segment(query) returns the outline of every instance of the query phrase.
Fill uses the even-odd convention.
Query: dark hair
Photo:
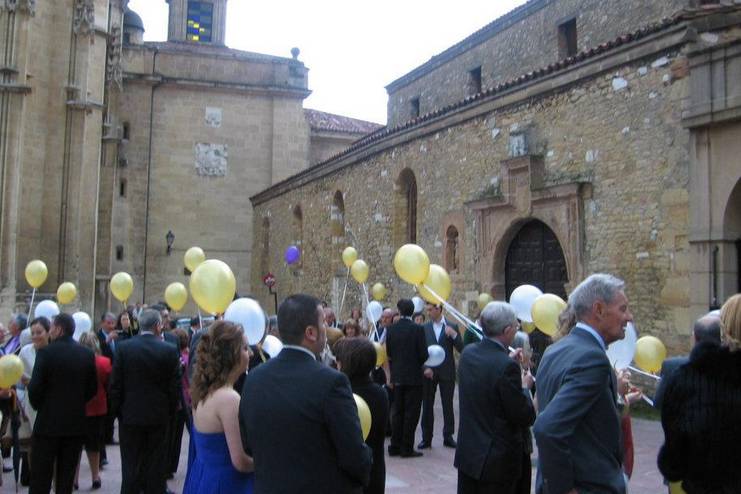
[[[426,319],[425,314],[422,312],[415,312],[412,317],[412,319],[415,319],[420,316],[423,318],[423,322]]]
[[[66,313],[61,313],[53,317],[53,321],[55,325],[59,326],[62,330],[64,335],[68,336],[72,336],[75,331],[75,322],[72,316]]]
[[[400,299],[397,303],[397,307],[401,316],[411,317],[414,312],[414,304],[412,300],[408,299]]]
[[[305,331],[308,326],[314,326],[318,328],[320,324],[319,300],[312,296],[304,294],[294,294],[285,299],[281,304],[278,311],[278,325],[280,329],[281,338],[285,344],[299,345],[303,340]]]
[[[200,321],[198,317],[196,316],[197,317],[192,317],[190,320],[190,326],[200,326]]]
[[[243,332],[237,325],[226,321],[216,321],[209,328],[207,332],[202,335],[197,345],[196,354],[190,388],[193,406],[194,410],[199,403],[206,399],[209,393],[227,384],[234,370],[241,362],[241,351],[244,344]]]
[[[721,321],[719,317],[709,316],[704,316],[696,321],[693,328],[694,337],[697,343],[704,342],[711,342],[719,345],[721,342]]]
[[[185,330],[180,328],[176,328],[171,332],[178,337],[179,349],[181,351],[189,347],[189,338],[188,334]]]
[[[375,366],[377,358],[375,347],[370,341],[364,338],[345,338],[335,343],[334,350],[335,356],[341,364],[341,371],[351,379],[368,376]]]
[[[38,317],[34,319],[33,319],[29,325],[29,327],[33,327],[34,325],[38,324],[42,326],[46,332],[49,332],[50,328],[50,324],[47,318],[45,317]]]
[[[121,323],[122,315],[127,314],[129,318],[129,326],[128,331],[132,331],[134,324],[135,319],[132,313],[128,310],[123,310],[117,317],[115,329],[119,331],[125,331]]]

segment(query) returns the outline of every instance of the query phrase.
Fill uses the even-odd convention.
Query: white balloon
[[[627,368],[633,360],[636,350],[637,334],[633,323],[629,322],[626,326],[624,339],[611,343],[607,350],[607,354],[612,366],[617,370],[621,370]]]
[[[430,345],[428,348],[428,358],[423,365],[427,367],[434,367],[438,366],[444,362],[445,358],[445,350],[439,345]]]
[[[514,308],[517,318],[526,322],[533,322],[531,311],[532,306],[536,298],[544,294],[541,290],[534,286],[530,285],[521,285],[513,290],[509,302]]]
[[[374,300],[369,303],[366,309],[367,315],[370,321],[377,322],[381,317],[383,310],[383,306],[379,302]]]
[[[37,305],[34,310],[34,317],[44,317],[51,323],[53,318],[60,313],[59,307],[54,301],[50,300],[44,300]]]
[[[265,332],[266,320],[265,315],[258,302],[253,299],[245,298],[239,298],[231,303],[226,310],[224,314],[224,320],[241,325],[248,340],[249,344],[253,345],[261,341]]]
[[[275,358],[281,351],[283,347],[282,342],[278,338],[273,335],[267,335],[262,345],[263,350],[270,355],[271,358]]]
[[[412,298],[412,299],[414,306],[414,311],[415,313],[419,313],[423,312],[425,306],[425,302],[424,301],[421,297],[416,296]]]
[[[80,311],[73,314],[72,316],[75,322],[75,331],[73,337],[75,341],[79,341],[82,334],[90,330],[92,326],[92,322],[88,314],[84,312]]]

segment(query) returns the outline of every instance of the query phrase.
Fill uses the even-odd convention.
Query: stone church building
[[[250,197],[254,208],[251,286],[268,308],[273,301],[260,282],[263,274],[273,272],[280,296],[299,290],[313,293],[338,308],[347,273],[339,255],[344,246],[354,245],[371,268],[369,283],[384,282],[389,289],[387,304],[413,292],[410,286],[399,281],[392,268],[393,252],[404,243],[417,242],[450,273],[454,285],[451,303],[473,315],[476,296],[483,290],[502,300],[522,282],[564,296],[589,273],[607,271],[624,278],[639,332],[658,334],[673,350],[688,346],[691,321],[741,288],[741,2],[684,0],[530,0],[389,84],[388,125],[362,138],[340,154],[290,176]],[[288,245],[301,246],[301,262],[287,267],[281,256]],[[361,302],[357,284],[351,281],[342,317]]]
[[[127,0],[0,0],[0,44],[2,51],[0,94],[0,312],[4,320],[12,310],[26,306],[30,292],[23,269],[30,259],[44,259],[49,269],[48,281],[40,289],[42,296],[52,296],[61,282],[70,280],[78,286],[79,300],[66,310],[85,310],[96,316],[106,309],[121,307],[109,294],[108,281],[118,271],[130,272],[136,285],[130,302],[162,300],[165,286],[174,281],[187,282],[182,253],[194,244],[202,247],[210,258],[222,259],[234,269],[240,291],[249,291],[253,217],[249,197],[339,152],[380,125],[302,108],[309,93],[308,72],[295,48],[287,58],[231,49],[225,46],[227,0],[169,0],[168,41],[143,42],[144,26],[139,16],[127,8]]]

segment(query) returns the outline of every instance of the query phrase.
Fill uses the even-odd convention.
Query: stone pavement
[[[442,420],[442,412],[438,397],[435,409],[435,429],[437,434],[433,439],[432,449],[424,450],[424,457],[407,459],[386,457],[387,475],[386,491],[390,494],[423,493],[448,494],[456,492],[457,472],[453,466],[454,450],[443,447],[441,434]],[[656,456],[663,439],[660,423],[653,421],[633,419],[633,431],[636,450],[634,473],[630,485],[630,494],[661,494],[665,492],[656,464]],[[120,458],[118,446],[108,446],[108,455],[110,463],[102,473],[103,488],[95,492],[102,494],[118,494],[120,487]],[[182,491],[187,461],[188,435],[184,433],[180,467],[175,479],[168,482],[169,488],[178,493]],[[80,492],[89,492],[92,485],[87,460],[84,454],[80,472]],[[12,473],[4,473],[0,493],[11,493],[15,491]],[[421,439],[418,427],[416,443]],[[21,488],[19,492],[26,493],[28,488]]]

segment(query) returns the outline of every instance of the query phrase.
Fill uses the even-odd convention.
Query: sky
[[[371,2],[340,0],[228,0],[226,43],[231,48],[288,57],[293,46],[301,50],[299,58],[309,69],[309,87],[312,93],[304,102],[304,107],[381,123],[386,123],[387,94],[384,87],[521,3],[525,0],[378,0]],[[145,27],[144,40],[161,41],[167,38],[167,4],[165,0],[130,0],[129,7],[142,17]]]

